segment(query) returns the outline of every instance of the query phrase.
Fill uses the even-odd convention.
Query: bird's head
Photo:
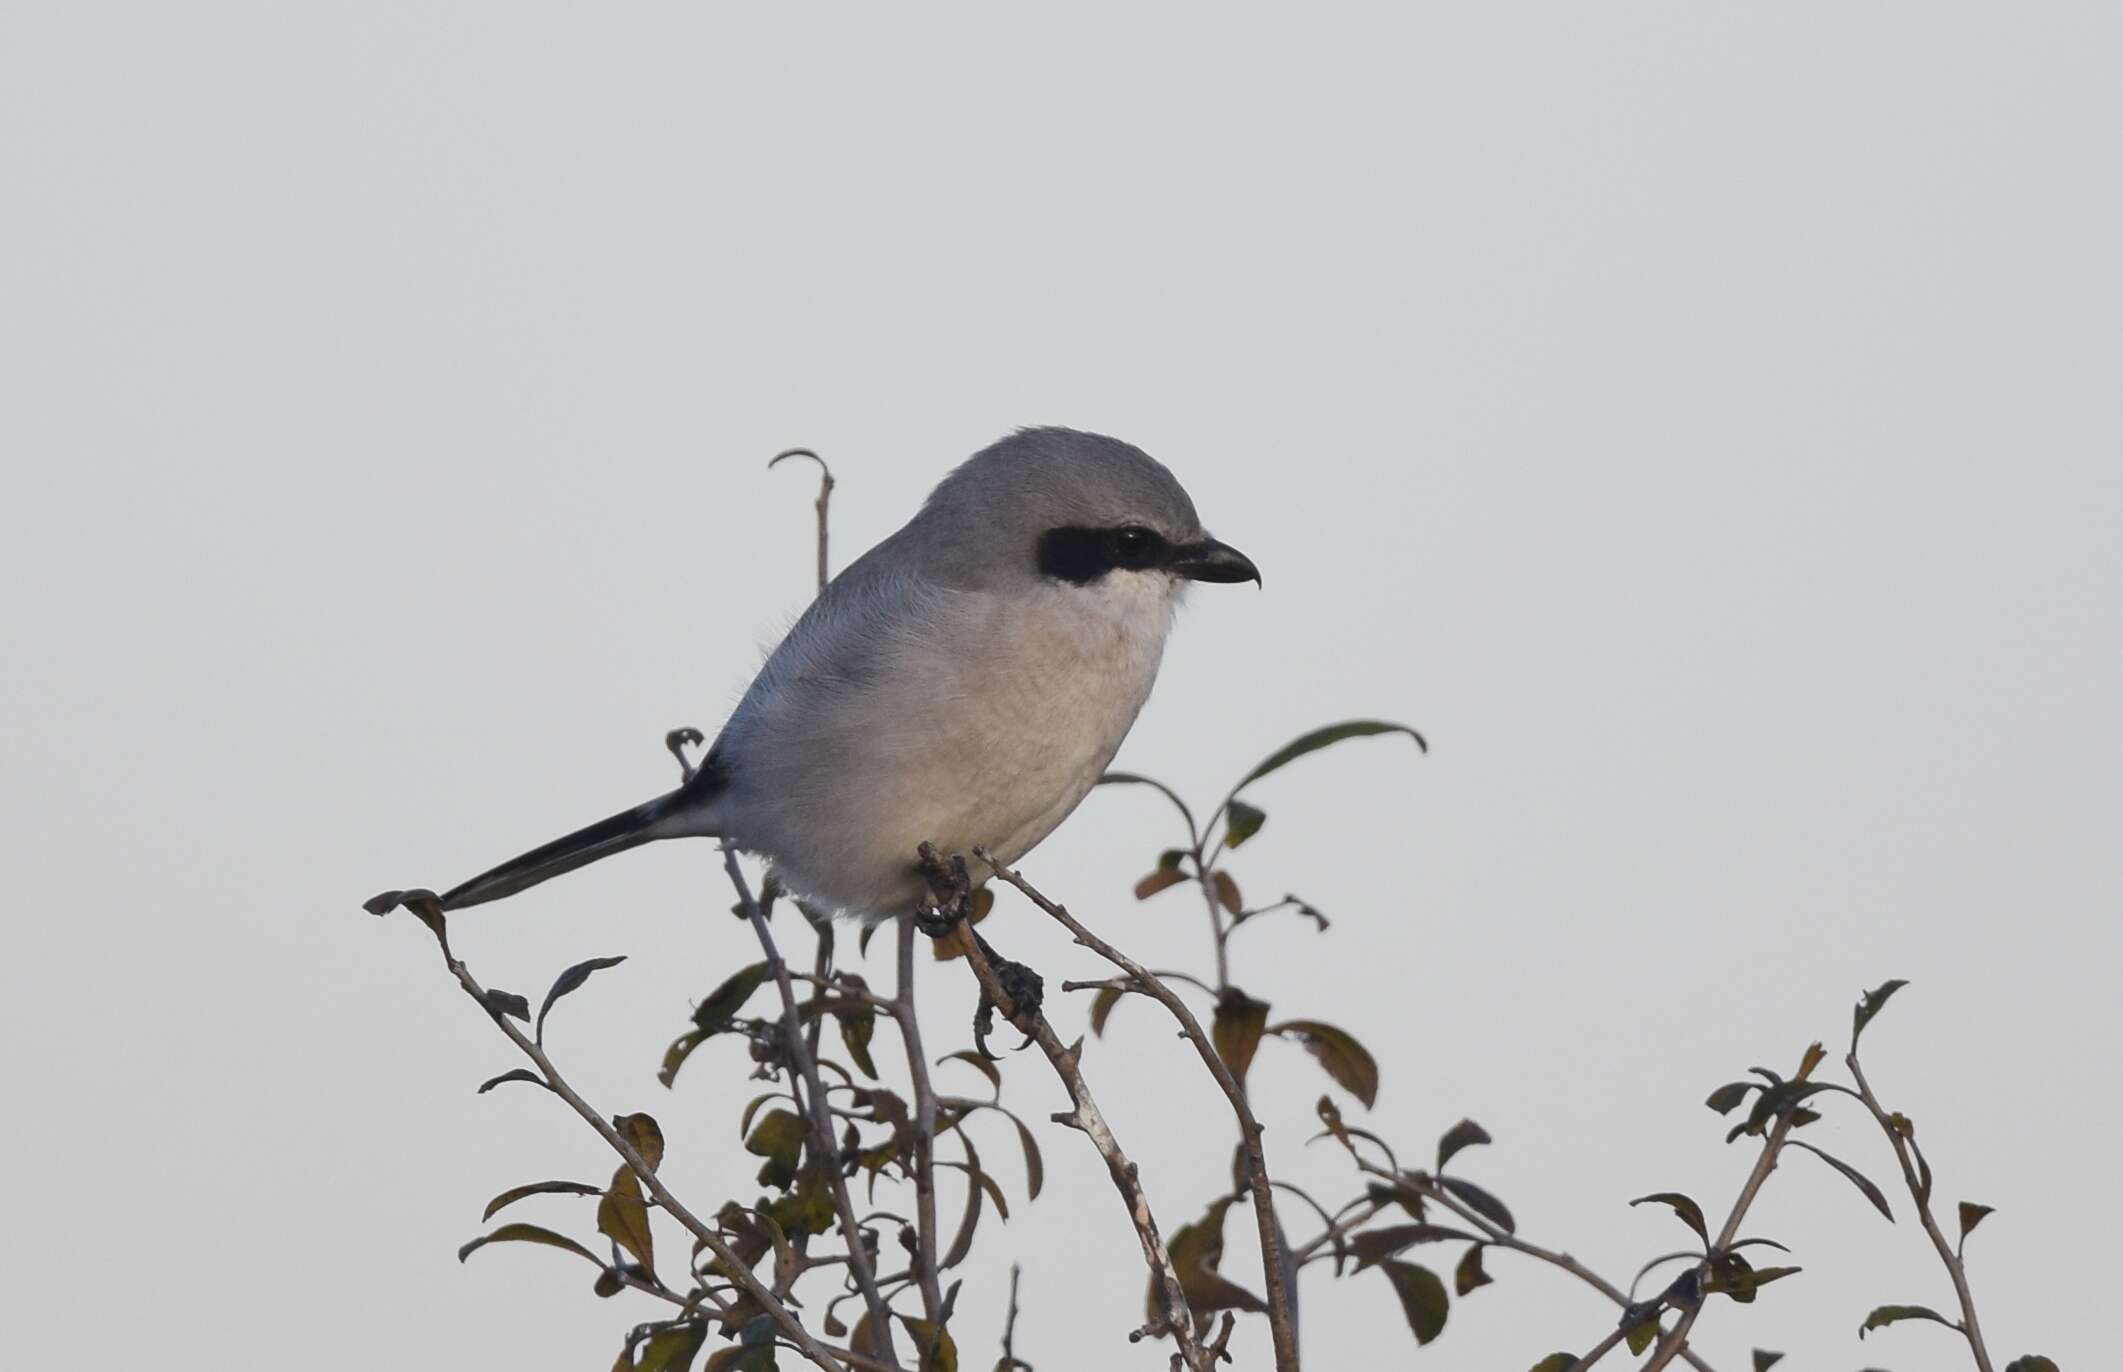
[[[1097,434],[1049,427],[1022,429],[976,454],[941,481],[924,508],[923,517],[951,526],[962,543],[961,566],[986,578],[1032,579],[1112,593],[1123,583],[1152,585],[1174,596],[1188,581],[1261,583],[1259,571],[1243,553],[1208,536],[1186,491],[1168,469],[1131,444]]]

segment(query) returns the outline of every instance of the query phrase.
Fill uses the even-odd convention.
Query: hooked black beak
[[[1258,586],[1262,584],[1260,574],[1254,563],[1242,552],[1214,539],[1206,538],[1199,542],[1175,547],[1168,565],[1178,575],[1191,580],[1221,583],[1235,583],[1251,580]]]

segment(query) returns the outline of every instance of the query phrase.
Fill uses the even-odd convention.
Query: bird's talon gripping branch
[[[914,918],[919,929],[933,939],[945,938],[967,922],[972,909],[973,886],[964,857],[956,854],[946,861],[931,842],[923,841],[917,849],[917,869],[927,884],[931,899],[929,906],[916,911]]]

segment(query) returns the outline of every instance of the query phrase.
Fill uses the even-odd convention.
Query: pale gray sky
[[[1407,719],[1436,747],[1349,743],[1261,786],[1271,823],[1235,867],[1252,891],[1298,890],[1336,917],[1324,939],[1293,922],[1241,935],[1234,976],[1283,1012],[1343,1022],[1385,1063],[1374,1127],[1418,1154],[1463,1114],[1498,1136],[1466,1169],[1510,1199],[1525,1231],[1621,1278],[1679,1233],[1626,1199],[1674,1187],[1723,1212],[1750,1161],[1699,1101],[1718,1081],[1842,1035],[1861,986],[1913,979],[1870,1038],[1876,1084],[1922,1128],[1945,1198],[1995,1204],[1970,1263],[1993,1349],[2099,1366],[2109,1321],[2123,829],[2123,442],[2119,11],[2109,3],[1234,7],[750,9],[690,5],[12,4],[0,11],[0,445],[7,463],[6,880],[15,932],[0,977],[7,1358],[209,1365],[602,1367],[643,1305],[597,1302],[565,1257],[522,1248],[455,1262],[487,1196],[516,1181],[607,1171],[600,1144],[543,1098],[470,1090],[512,1055],[444,979],[417,930],[357,912],[378,886],[448,881],[665,784],[664,728],[715,725],[809,589],[808,477],[762,468],[777,447],[811,443],[837,463],[840,561],[899,523],[948,464],[1018,423],[1063,422],[1128,436],[1177,469],[1214,527],[1263,565],[1266,592],[1197,594],[1122,762],[1205,796],[1300,729],[1352,714]],[[683,1194],[743,1192],[731,1060],[665,1093],[652,1070],[690,1003],[749,953],[706,845],[666,844],[459,921],[462,949],[491,981],[532,992],[577,958],[628,952],[555,1018],[555,1047],[600,1105],[661,1116]],[[1960,1366],[1935,1327],[1854,1338],[1872,1303],[1951,1300],[1917,1228],[1877,1219],[1842,1181],[1801,1157],[1773,1178],[1748,1228],[1791,1244],[1805,1275],[1703,1320],[1698,1346],[1724,1370],[1765,1344],[1799,1368]],[[1120,1339],[1142,1297],[1133,1241],[1082,1140],[1047,1128],[1050,1195],[986,1234],[957,1325],[971,1366],[992,1358],[1008,1259],[1027,1265],[1020,1349],[1043,1369],[1164,1366]],[[1613,1312],[1558,1274],[1505,1256],[1419,1359],[1380,1278],[1307,1284],[1308,1365],[1506,1368],[1598,1338]],[[1086,1065],[1171,1228],[1206,1202],[1230,1145],[1211,1087],[1138,1006]],[[1098,794],[1026,869],[1150,962],[1202,959],[1199,909],[1126,896],[1165,838],[1149,795]],[[1301,1148],[1321,1079],[1303,1054],[1265,1049],[1256,1072],[1277,1168],[1323,1192],[1349,1185],[1331,1150]],[[1019,908],[997,934],[1056,980],[1092,967]],[[931,999],[937,1052],[960,1042],[969,999],[955,975]],[[1032,1060],[1013,1065],[1007,1098],[1038,1119],[1059,1092]],[[1819,1134],[1885,1182],[1885,1149],[1852,1121]],[[589,1223],[559,1201],[526,1218]]]

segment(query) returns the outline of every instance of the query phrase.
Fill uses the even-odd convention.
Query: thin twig
[[[1035,1372],[1033,1365],[1016,1357],[1014,1350],[1014,1334],[1019,1311],[1018,1294],[1021,1270],[1017,1263],[1011,1265],[1009,1296],[1005,1326],[1002,1336],[1002,1357],[995,1372]]]
[[[914,1266],[922,1297],[925,1318],[936,1323],[943,1303],[937,1257],[937,1199],[934,1165],[937,1107],[915,1005],[915,953],[917,933],[911,918],[901,918],[898,931],[895,1017],[903,1036],[915,1103],[915,1176],[917,1192],[917,1250]]]
[[[1889,1139],[1924,1228],[1949,1273],[1961,1311],[1960,1332],[1964,1333],[1979,1372],[1991,1372],[1992,1365],[1980,1328],[1962,1257],[1948,1242],[1932,1214],[1928,1192],[1910,1155],[1911,1142],[1899,1131],[1869,1085],[1854,1049],[1845,1057],[1861,1099]]]
[[[850,1275],[863,1296],[880,1353],[887,1362],[897,1362],[891,1328],[891,1312],[878,1289],[875,1273],[839,1162],[839,1154],[826,1101],[826,1091],[804,1035],[792,981],[763,912],[743,874],[734,849],[724,847],[725,866],[772,971],[783,1002],[783,1042],[791,1063],[803,1084],[814,1159],[829,1187],[848,1250]]]
[[[1042,1014],[1022,1015],[968,928],[962,924],[954,932],[965,959],[985,993],[1009,1021],[1031,1036],[1053,1067],[1072,1100],[1072,1110],[1053,1115],[1054,1121],[1083,1131],[1106,1163],[1110,1177],[1125,1202],[1164,1311],[1162,1320],[1132,1335],[1169,1333],[1179,1347],[1180,1355],[1190,1372],[1213,1372],[1194,1330],[1194,1319],[1141,1182],[1137,1165],[1126,1156],[1097,1105],[1078,1065],[1081,1042],[1065,1047]]]
[[[994,871],[997,878],[1014,887],[1071,933],[1077,942],[1121,969],[1174,1015],[1227,1098],[1238,1121],[1256,1218],[1278,1372],[1298,1372],[1298,1353],[1280,1234],[1261,1138],[1262,1130],[1244,1093],[1186,1003],[1152,973],[1081,925],[1065,908],[1044,896],[1016,871],[1002,865],[986,849],[976,848],[974,854]]]
[[[1792,1108],[1780,1111],[1757,1160],[1704,1262],[1696,1270],[1707,1279],[1713,1259],[1727,1253],[1749,1208],[1776,1165],[1778,1156],[1793,1126]],[[1657,1372],[1668,1365],[1679,1353],[1708,1299],[1700,1281],[1698,1299],[1683,1311],[1679,1320],[1662,1338],[1641,1372]],[[1807,1081],[1825,1053],[1817,1042],[1808,1049],[1792,1084]]]
[[[803,1327],[794,1315],[730,1248],[717,1231],[700,1220],[665,1185],[631,1143],[571,1087],[540,1045],[490,1004],[486,990],[452,952],[438,925],[433,923],[448,969],[467,993],[541,1073],[545,1085],[571,1107],[618,1154],[656,1203],[713,1253],[737,1285],[773,1317],[783,1336],[814,1364],[831,1372],[845,1372],[844,1364],[835,1360]]]
[[[768,465],[770,469],[784,459],[794,457],[808,458],[817,464],[821,473],[820,491],[814,503],[817,523],[816,550],[818,588],[822,593],[830,580],[828,552],[828,508],[835,480],[824,460],[813,450],[798,447],[784,450],[771,459]]]

